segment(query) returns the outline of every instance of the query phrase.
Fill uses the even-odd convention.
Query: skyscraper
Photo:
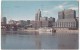
[[[38,9],[37,13],[35,15],[35,21],[40,21],[41,13],[40,9]]]

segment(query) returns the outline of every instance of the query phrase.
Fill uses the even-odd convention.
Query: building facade
[[[70,28],[75,29],[77,28],[77,25],[76,14],[75,10],[74,10],[68,9],[70,10],[65,10],[58,13],[58,19],[55,23],[54,28],[67,28],[72,29]]]
[[[30,21],[30,23],[31,27],[36,29],[41,27],[42,26],[41,21]]]
[[[54,25],[49,21],[31,21],[30,23],[32,28],[36,28],[37,29],[43,27],[52,27]]]
[[[64,11],[60,11],[62,12],[58,12],[58,19],[64,19]]]
[[[47,21],[50,21],[55,22],[55,18],[51,17],[47,19],[49,20]]]
[[[3,25],[8,23],[5,21],[7,21],[6,17],[1,17],[1,24]]]
[[[17,23],[13,20],[11,20],[7,22],[9,23],[7,24],[15,24]]]
[[[34,29],[35,28],[46,27],[52,27],[55,21],[55,18],[51,17],[50,18],[46,17],[42,17],[41,14],[40,8],[35,15],[35,21],[31,21],[30,23]]]
[[[40,17],[40,21],[47,21],[48,19],[48,17]]]
[[[76,18],[76,11],[74,10],[68,9],[70,10],[64,10],[64,18],[67,19],[72,19]]]
[[[40,21],[41,13],[40,9],[38,9],[37,13],[35,15],[35,21]]]
[[[65,20],[63,19],[59,20],[55,23],[56,28],[76,28],[77,24],[76,26],[76,22],[75,19],[70,20],[66,19]]]

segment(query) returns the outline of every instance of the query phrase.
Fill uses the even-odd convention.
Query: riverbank
[[[1,34],[20,34],[25,35],[23,34],[28,35],[37,35],[38,33],[34,31],[33,32],[23,31],[1,31]]]
[[[53,35],[54,33],[57,34],[79,34],[79,30],[56,30],[56,32],[40,32],[37,30],[21,30],[19,31],[1,31],[1,34],[6,34],[4,33],[9,34],[20,34],[33,35]]]

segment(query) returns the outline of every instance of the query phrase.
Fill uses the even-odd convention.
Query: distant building
[[[51,27],[52,25],[53,24],[49,21],[42,21],[42,27]]]
[[[7,21],[6,17],[1,17],[1,24],[6,24],[7,22],[5,21]]]
[[[48,19],[48,17],[40,17],[40,21],[47,21]]]
[[[27,21],[22,20],[16,21],[14,20],[10,20],[8,23],[8,24],[17,25],[24,27],[26,24],[27,26]]]
[[[36,21],[36,27],[38,28],[42,27],[42,21]]]
[[[36,29],[41,27],[42,25],[41,21],[30,21],[31,27]]]
[[[70,28],[75,29],[77,28],[77,25],[76,14],[75,10],[74,10],[68,9],[70,10],[65,10],[58,13],[58,19],[55,23],[54,27],[57,28],[67,28],[72,29]]]
[[[69,10],[64,10],[64,18],[67,19],[71,19],[74,18],[72,19],[76,18],[76,11],[71,9],[67,9]]]
[[[19,19],[18,24],[23,27],[27,24],[27,21],[21,20],[20,21]]]
[[[79,17],[76,17],[77,25],[76,23],[78,30],[79,28]]]
[[[63,18],[67,19],[71,19],[69,18],[73,19],[71,18],[76,18],[76,11],[71,9],[67,9],[69,10],[65,10],[58,12],[58,19],[65,19]]]
[[[59,19],[61,20],[57,20],[55,24],[55,27],[58,28],[76,28],[76,23],[75,19]]]
[[[60,11],[62,12],[58,12],[58,19],[64,19],[64,11]]]
[[[40,21],[41,13],[40,8],[35,15],[35,21]]]
[[[55,22],[55,18],[51,17],[47,19],[49,20],[47,21],[50,21]]]
[[[15,24],[17,23],[13,20],[11,20],[7,22],[9,23],[7,24]]]
[[[30,20],[27,20],[27,25],[30,25]]]
[[[55,18],[51,17],[49,19],[48,17],[49,24],[50,22],[50,27],[54,26],[55,24]]]
[[[55,21],[55,18],[51,17],[50,18],[46,17],[42,17],[41,14],[40,8],[35,15],[35,21],[32,21],[29,23],[33,25],[31,26],[35,28],[46,27],[52,27]]]
[[[32,28],[37,28],[35,29],[42,27],[52,27],[53,26],[51,22],[49,21],[31,21],[30,23]]]

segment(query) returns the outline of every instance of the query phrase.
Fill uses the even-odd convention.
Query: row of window
[[[55,22],[55,27],[76,27],[76,22],[57,22],[56,24]]]

